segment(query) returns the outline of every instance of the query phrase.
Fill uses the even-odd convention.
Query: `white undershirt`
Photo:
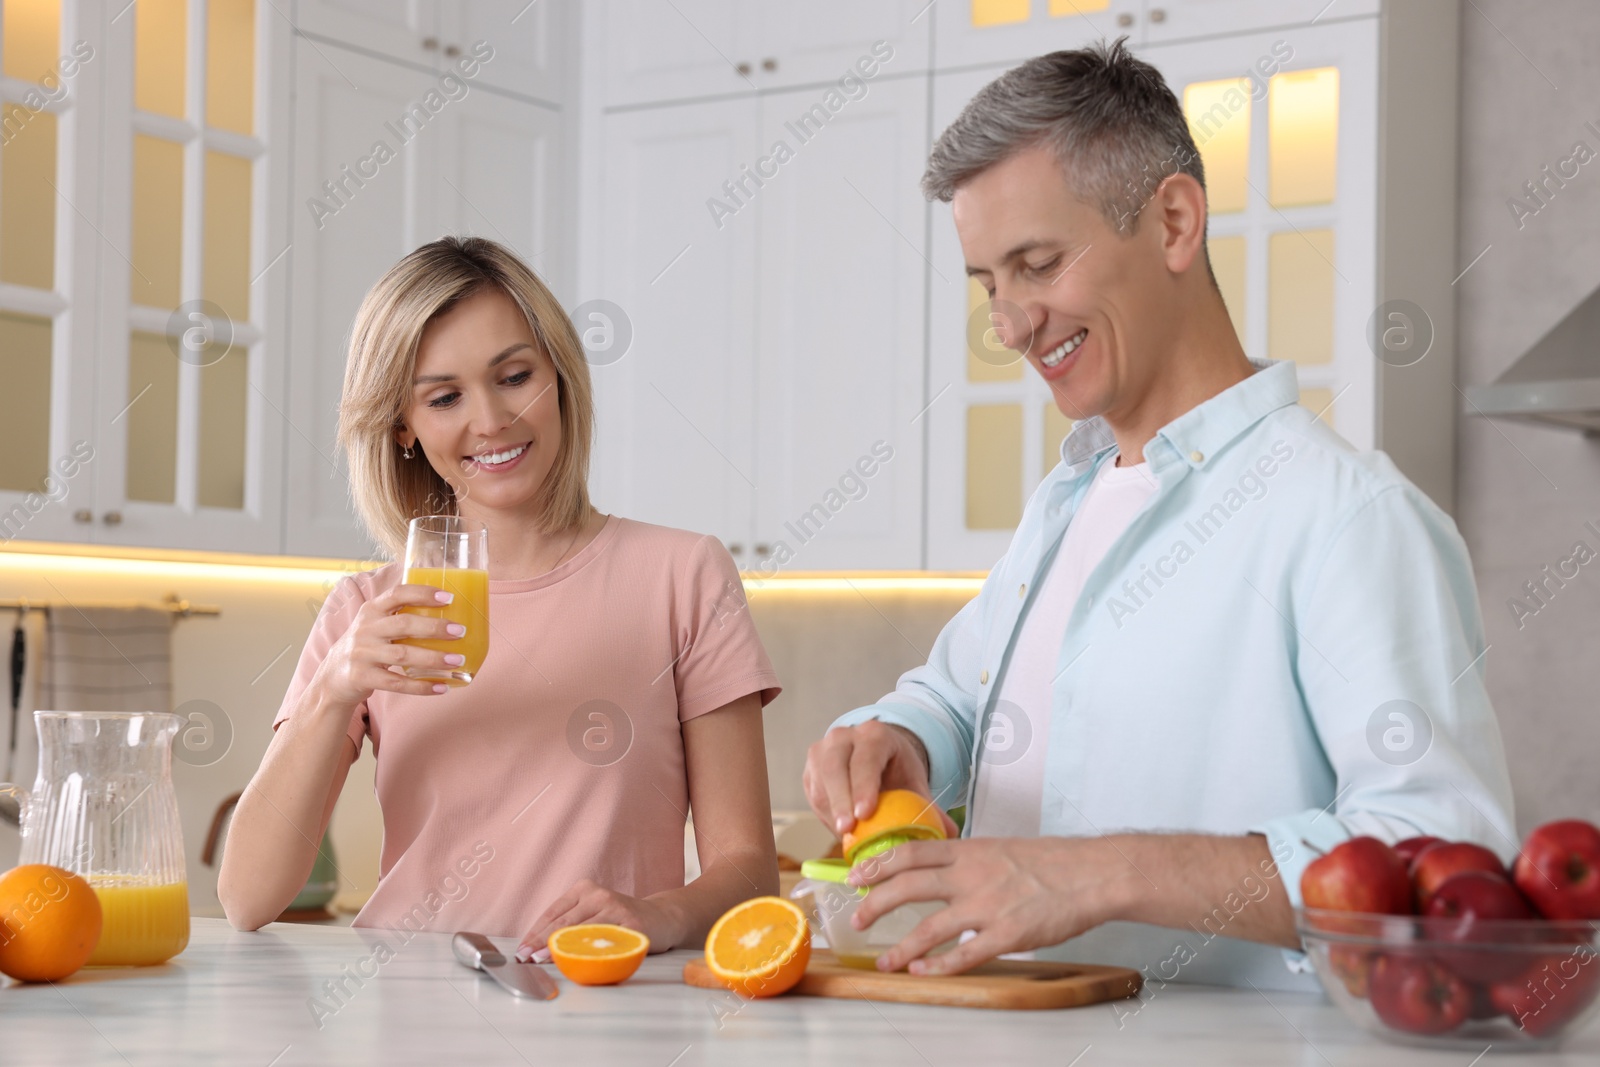
[[[1111,459],[1103,461],[1080,506],[1070,522],[1062,544],[1020,629],[989,726],[973,802],[973,836],[1038,836],[1045,779],[1046,759],[1057,663],[1069,617],[1091,572],[1157,489],[1148,462],[1118,468]]]

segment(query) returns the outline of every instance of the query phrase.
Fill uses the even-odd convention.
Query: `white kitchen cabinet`
[[[797,143],[795,119],[816,101],[814,89],[762,96],[761,145],[795,144],[795,155],[760,192],[752,208],[759,216],[754,563],[755,570],[887,569],[920,567],[923,475],[924,233],[928,208],[917,187],[928,153],[923,80],[880,80],[803,145]]]
[[[934,66],[939,72],[978,64],[1010,66],[1048,51],[1083,47],[1101,39],[1128,35],[1134,45],[1140,40],[1142,0],[942,0],[932,6],[930,13],[935,20]]]
[[[74,209],[75,204],[94,212],[102,177],[98,107],[107,41],[95,28],[98,12],[68,4],[55,37],[30,50],[7,48],[0,74],[0,113],[4,114],[5,136],[0,142],[5,185],[0,187],[0,367],[5,368],[6,392],[0,423],[0,541],[90,541],[95,527],[73,522],[75,510],[95,517],[94,464],[114,461],[96,418],[97,274],[105,247],[95,217]],[[60,91],[46,94],[40,80],[52,72],[59,80]]]
[[[1326,23],[1330,24],[1354,18],[1367,18],[1379,14],[1381,0],[1248,0],[1144,0],[1138,23],[1142,26],[1140,42],[1149,45],[1203,38],[1211,38]]]
[[[562,113],[476,87],[440,108],[425,124],[401,121],[438,82],[438,75],[323,43],[296,51],[296,164],[292,190],[294,307],[287,418],[292,428],[287,450],[288,496],[283,551],[301,555],[368,556],[374,551],[354,515],[343,457],[337,447],[337,415],[350,329],[362,299],[373,283],[405,254],[446,233],[482,235],[509,245],[542,273],[557,291],[570,287],[569,246],[556,227],[568,189],[560,147]]]
[[[6,527],[8,539],[277,552],[281,512],[281,422],[286,274],[274,269],[287,242],[287,217],[266,191],[282,186],[287,167],[289,92],[281,76],[289,48],[288,27],[265,8],[195,1],[136,10],[93,0],[27,8],[24,21],[58,19],[28,71],[7,71],[4,95],[22,102],[53,73],[67,90],[56,103],[8,116],[6,180],[22,179],[4,195],[5,238],[25,237],[28,247],[0,247],[0,303],[7,355],[18,360],[24,395],[18,397],[21,455],[32,455],[41,432],[53,482],[67,491],[61,502]],[[36,498],[18,494],[11,498],[29,513]],[[77,459],[77,473],[61,477],[68,456]],[[50,367],[38,394],[39,365]],[[37,185],[55,188],[37,199]]]
[[[486,65],[479,81],[518,95],[550,101],[562,98],[567,51],[566,22],[572,10],[570,0],[380,0],[295,0],[294,28],[316,48],[330,43],[430,69],[445,70],[479,42],[487,42],[495,51],[494,61]]]
[[[140,36],[164,10],[144,6],[116,19],[119,8],[85,4],[105,17],[101,112],[99,227],[108,246],[129,251],[100,257],[96,425],[93,504],[73,513],[101,544],[258,552],[279,552],[283,493],[281,455],[287,280],[288,221],[282,201],[270,193],[286,186],[289,142],[288,27],[268,7],[191,1],[164,11],[154,33],[181,37],[181,45],[153,46]]]
[[[824,0],[803,4],[758,0],[610,0],[592,7],[587,30],[606,42],[602,88],[604,106],[642,105],[835,82],[872,54],[873,43],[883,41],[894,54],[883,68],[897,75],[927,70],[929,59],[927,0]]]
[[[753,459],[757,294],[756,261],[757,212],[753,204],[718,220],[706,203],[757,157],[758,101],[747,98],[606,115],[602,121],[603,184],[594,221],[599,228],[588,252],[599,282],[594,294],[619,306],[632,331],[631,343],[592,366],[598,411],[594,479],[596,505],[632,518],[710,533],[724,540],[741,566],[750,564],[752,507],[758,478]]]
[[[595,368],[600,416],[595,485],[599,505],[647,521],[715,533],[744,569],[761,572],[847,568],[913,568],[921,566],[923,297],[925,206],[917,187],[926,152],[925,85],[920,79],[874,78],[852,99],[835,99],[829,115],[826,86],[603,114],[595,237],[586,243],[594,295],[616,302],[632,321],[633,345],[624,359]]]
[[[570,22],[576,18],[575,0],[439,0],[438,28],[441,60],[447,64],[481,40],[494,48],[494,59],[484,65],[477,82],[522,97],[547,104],[568,99],[569,57],[576,53],[571,46]]]
[[[292,8],[294,29],[303,35],[310,35],[318,47],[325,41],[359,44],[363,50],[411,63],[431,67],[438,65],[441,51],[439,39],[439,3],[434,0],[294,0]]]

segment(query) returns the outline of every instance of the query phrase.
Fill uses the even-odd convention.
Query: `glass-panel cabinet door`
[[[287,221],[272,190],[286,188],[288,145],[287,79],[267,77],[288,58],[288,30],[264,0],[143,0],[120,15],[109,12],[103,232],[126,252],[103,256],[102,340],[97,415],[105,415],[110,446],[96,477],[101,510],[95,517],[96,539],[108,543],[261,552],[281,551],[282,440],[292,430],[283,399]]]
[[[0,373],[5,383],[5,398],[0,407],[0,543],[88,539],[94,508],[93,464],[104,459],[94,423],[92,374],[96,237],[91,220],[98,169],[95,116],[81,101],[98,99],[99,45],[84,35],[80,6],[60,0],[9,0],[0,6]]]
[[[1209,211],[1208,250],[1211,268],[1247,355],[1296,362],[1302,402],[1360,448],[1374,448],[1375,362],[1364,335],[1376,301],[1376,19],[1327,24],[1299,26],[1202,42],[1150,45],[1138,53],[1160,69],[1182,104],[1205,168]]]

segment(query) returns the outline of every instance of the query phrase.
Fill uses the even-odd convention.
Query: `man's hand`
[[[1107,921],[1122,920],[1210,932],[1290,948],[1300,947],[1288,895],[1264,837],[1187,834],[1123,834],[1097,837],[988,838],[907,842],[862,863],[850,876],[851,884],[872,885],[851,921],[860,930],[894,908],[911,901],[943,900],[948,906],[926,918],[876,963],[882,971],[909,967],[916,974],[954,974],[1005,953],[1058,944]],[[976,936],[946,953],[922,959],[928,951],[970,929]]]
[[[913,974],[957,974],[1003,953],[1054,945],[1118,916],[1122,900],[1134,890],[1128,883],[1141,877],[1103,838],[1041,837],[907,842],[862,863],[850,876],[851,884],[876,886],[863,899],[851,923],[861,930],[892,909],[910,901],[943,900],[949,905],[923,920],[898,945],[878,958],[877,968],[893,972],[909,965]],[[923,959],[928,951],[970,929],[975,937],[947,952]]]
[[[832,729],[809,747],[802,782],[809,802],[822,823],[840,837],[860,819],[875,811],[879,792],[900,787],[930,797],[928,759],[922,744],[910,730],[872,719],[858,725]],[[959,837],[958,829],[936,802],[948,836]]]

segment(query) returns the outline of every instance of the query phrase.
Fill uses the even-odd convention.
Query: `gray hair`
[[[1129,53],[1122,38],[1077,50],[1055,52],[1026,61],[987,84],[935,142],[921,185],[927,199],[949,202],[958,188],[981,172],[1024,149],[1042,145],[1055,153],[1072,193],[1099,210],[1113,227],[1125,235],[1135,231],[1139,214],[1161,181],[1177,171],[1190,175],[1205,189],[1203,165],[1178,99],[1157,70]]]

